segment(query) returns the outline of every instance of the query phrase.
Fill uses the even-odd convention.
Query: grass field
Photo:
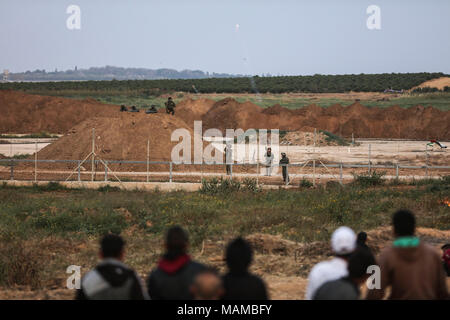
[[[351,93],[345,94],[339,93],[333,94],[329,93],[323,94],[293,94],[289,93],[279,94],[189,94],[178,92],[171,94],[176,103],[188,97],[195,98],[207,98],[215,100],[220,100],[229,97],[233,98],[240,102],[250,101],[262,107],[269,107],[276,104],[280,104],[284,107],[294,109],[309,105],[313,103],[323,107],[328,107],[334,104],[338,103],[346,106],[354,103],[355,99],[359,99],[361,104],[368,106],[375,106],[384,108],[389,106],[398,105],[405,108],[420,105],[427,106],[431,105],[436,108],[443,110],[450,110],[450,93],[405,94],[401,95],[394,94],[370,93]],[[119,93],[106,92],[80,91],[69,90],[65,91],[37,91],[27,90],[27,93],[58,96],[77,99],[92,98],[104,103],[120,105],[124,104],[129,106],[134,105],[140,108],[143,106],[147,107],[153,104],[159,107],[164,107],[164,103],[167,99],[168,94],[160,96],[153,96],[137,92],[132,95],[123,95]],[[386,99],[376,99],[382,97]]]
[[[191,238],[192,254],[199,256],[204,242],[223,243],[238,235],[248,236],[257,233],[279,235],[284,239],[302,243],[322,242],[326,245],[333,230],[339,225],[348,225],[356,231],[373,229],[389,225],[392,212],[400,208],[408,208],[416,212],[419,226],[443,230],[450,229],[450,208],[442,202],[450,196],[450,179],[442,179],[435,181],[425,181],[411,185],[395,185],[373,186],[365,181],[341,188],[291,190],[225,192],[212,195],[199,192],[192,193],[180,192],[163,193],[159,192],[122,191],[111,188],[104,188],[100,190],[68,190],[56,184],[37,187],[0,187],[0,286],[7,287],[18,285],[45,288],[55,286],[55,281],[64,281],[66,266],[74,264],[89,268],[96,264],[97,239],[107,232],[122,233],[128,244],[127,263],[142,273],[148,272],[160,255],[162,246],[161,239],[165,230],[172,225],[180,224],[187,228]],[[215,252],[213,256],[200,256],[206,263],[221,253]]]

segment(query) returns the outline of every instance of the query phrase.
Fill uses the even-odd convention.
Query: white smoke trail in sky
[[[251,67],[249,61],[249,55],[248,50],[245,39],[244,38],[241,34],[240,29],[240,24],[236,24],[235,27],[235,32],[236,34],[241,47],[242,56],[245,72],[245,74],[248,74],[251,87],[253,91],[257,96],[258,101],[262,102],[262,98],[257,88],[256,83],[253,77],[253,72],[251,71]]]

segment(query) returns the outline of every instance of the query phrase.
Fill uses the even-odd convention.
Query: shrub
[[[202,182],[202,186],[199,191],[200,193],[213,195],[218,194],[228,194],[237,191],[241,190],[241,183],[235,180],[227,179],[219,178],[221,179],[213,178],[208,180],[203,178]]]
[[[343,146],[348,146],[349,144],[348,142],[341,137],[330,132],[323,130],[319,130],[326,136],[325,140],[328,142],[336,142],[338,145]]]
[[[244,190],[252,192],[260,192],[261,190],[262,189],[258,186],[257,181],[255,178],[244,178],[243,182],[242,183],[244,187]]]
[[[365,187],[382,185],[384,183],[384,179],[383,177],[385,174],[385,172],[381,172],[379,173],[375,170],[370,173],[366,174],[359,174],[353,173],[352,172],[354,179],[353,183],[357,185]]]
[[[313,187],[313,183],[308,180],[307,180],[303,178],[300,182],[299,185],[300,187],[305,188],[309,188]]]

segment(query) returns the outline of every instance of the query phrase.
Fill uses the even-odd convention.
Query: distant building
[[[7,82],[9,77],[9,70],[5,69],[4,71],[3,69],[3,76],[2,80],[3,82]]]

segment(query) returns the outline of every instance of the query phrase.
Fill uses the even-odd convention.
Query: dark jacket
[[[206,267],[199,263],[192,261],[188,255],[181,255],[174,259],[170,259],[166,256],[161,259],[157,268],[152,271],[148,279],[147,284],[148,292],[151,299],[158,300],[188,300],[193,298],[190,292],[190,287],[196,275],[200,272],[206,269]]]
[[[81,283],[81,288],[77,290],[76,297],[77,300],[144,300],[149,298],[144,290],[140,279],[134,271],[118,260],[109,258],[103,260],[96,268],[92,270],[83,277]]]
[[[224,289],[225,293],[223,297],[224,300],[267,300],[268,298],[267,292],[265,284],[261,278],[248,272],[240,273],[232,273],[230,272],[223,276],[223,281]]]
[[[350,280],[350,278],[346,277],[336,280],[327,282],[318,288],[314,295],[313,300],[355,300],[359,299],[360,291],[356,284]]]

